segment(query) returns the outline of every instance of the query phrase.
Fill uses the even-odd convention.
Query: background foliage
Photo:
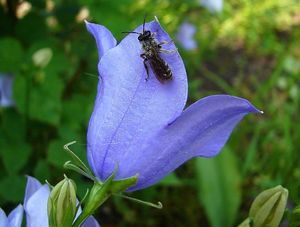
[[[289,206],[293,207],[300,202],[300,158],[298,154],[300,147],[300,89],[300,0],[225,0],[223,12],[211,13],[204,8],[195,0],[152,0],[134,1],[82,0],[28,1],[32,8],[26,13],[21,11],[23,3],[16,1],[1,1],[0,14],[0,72],[14,75],[13,95],[16,105],[10,108],[0,108],[0,206],[8,211],[22,201],[25,184],[25,174],[33,175],[43,182],[46,178],[50,183],[55,183],[62,179],[63,170],[62,165],[68,158],[61,146],[73,140],[79,141],[74,148],[81,157],[85,159],[86,131],[96,92],[98,56],[94,40],[86,30],[81,17],[103,25],[110,29],[119,41],[123,38],[122,31],[130,31],[142,22],[143,16],[147,11],[149,21],[153,15],[157,15],[165,29],[175,40],[177,30],[182,22],[187,21],[195,25],[197,30],[195,35],[198,45],[196,50],[186,51],[178,45],[186,66],[189,78],[189,103],[209,94],[225,93],[245,97],[266,113],[262,116],[248,116],[233,133],[229,142],[218,157],[209,160],[200,158],[190,161],[157,185],[131,195],[150,201],[162,201],[165,209],[157,210],[117,198],[106,203],[97,214],[102,226],[206,226],[221,227],[234,226],[246,218],[251,201],[263,189],[281,184],[290,190]],[[67,172],[76,181],[82,196],[88,182],[80,176]],[[37,54],[46,59],[41,64],[34,59]]]

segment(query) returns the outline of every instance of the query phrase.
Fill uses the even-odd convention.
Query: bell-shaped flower
[[[11,76],[6,74],[1,74],[0,72],[0,107],[9,107],[14,105],[15,103],[12,96],[12,91],[13,79],[15,79]]]
[[[47,212],[47,208],[48,200],[50,193],[49,186],[46,184],[42,185],[38,180],[32,177],[28,176],[26,188],[25,193],[24,204],[24,208],[26,216],[26,227],[48,227],[48,221],[49,221]],[[83,227],[99,227],[98,222],[91,216],[84,222]],[[80,208],[78,212],[82,212]]]
[[[26,221],[27,227],[29,227],[48,226],[48,222],[47,205],[48,199],[50,192],[49,188],[47,184],[42,185],[38,180],[32,177],[28,176],[27,179],[27,183],[25,192],[24,203],[24,208],[26,216]]]
[[[179,41],[182,47],[186,50],[193,50],[197,48],[197,43],[195,39],[194,38],[195,33],[196,33],[196,26],[188,22],[183,22],[180,26],[176,36],[177,40]]]
[[[127,191],[132,191],[144,188],[154,184],[188,160],[196,156],[207,157],[212,157],[218,154],[228,139],[232,131],[237,124],[246,114],[260,112],[250,102],[242,98],[226,95],[216,95],[205,97],[183,110],[186,104],[187,96],[187,76],[183,62],[174,44],[170,42],[161,47],[167,51],[160,53],[161,58],[167,63],[172,72],[172,79],[162,84],[153,73],[153,69],[147,61],[149,69],[149,80],[144,79],[148,77],[143,61],[140,55],[144,52],[138,40],[138,34],[128,34],[117,46],[115,39],[109,30],[100,25],[86,22],[87,29],[94,37],[97,43],[99,58],[98,70],[100,75],[96,100],[94,108],[89,124],[87,138],[87,157],[94,174],[102,180],[107,179],[118,165],[116,179],[128,178],[138,174],[138,183]],[[158,20],[145,24],[145,30],[151,31],[155,36],[158,42],[171,41],[170,37],[161,27]],[[143,29],[141,24],[134,32],[141,33]]]
[[[21,227],[23,215],[23,207],[22,205],[18,205],[14,210],[13,209],[7,217],[5,213],[0,207],[0,227]]]

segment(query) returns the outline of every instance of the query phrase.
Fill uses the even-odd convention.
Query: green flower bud
[[[51,49],[49,48],[43,48],[38,50],[33,54],[32,58],[34,65],[38,67],[43,68],[47,66],[51,59],[53,54]]]
[[[59,182],[52,190],[49,197],[48,202],[48,208],[49,226],[51,227],[66,226],[72,226],[76,213],[76,185],[73,180],[69,179],[65,175],[65,179]]]
[[[273,188],[264,191],[259,194],[255,199],[252,204],[250,209],[249,216],[253,222],[253,227],[278,227],[284,213],[287,201],[288,195],[288,190],[279,185]]]

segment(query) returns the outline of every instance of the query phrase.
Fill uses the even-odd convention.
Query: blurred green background
[[[43,182],[47,179],[52,185],[62,179],[64,171],[76,181],[81,196],[90,182],[75,174],[63,169],[62,164],[69,159],[61,146],[73,140],[79,141],[72,149],[85,160],[86,132],[96,93],[98,56],[94,38],[86,31],[83,19],[102,24],[112,31],[119,42],[123,37],[122,31],[129,31],[141,24],[146,12],[150,21],[155,14],[165,29],[175,41],[184,60],[189,79],[189,104],[207,95],[222,93],[244,97],[264,111],[264,115],[248,115],[234,131],[229,141],[219,156],[213,159],[193,159],[155,186],[130,195],[152,202],[161,201],[164,205],[164,210],[158,210],[118,198],[114,198],[105,203],[96,215],[102,226],[197,226],[228,227],[236,225],[246,218],[252,200],[262,190],[280,184],[289,189],[289,208],[300,203],[300,103],[300,0],[225,0],[222,12],[212,12],[201,6],[198,0],[143,0],[139,1],[127,0],[120,1],[114,0],[35,0],[26,2],[0,0],[0,73],[13,75],[13,98],[16,104],[11,107],[0,107],[0,206],[8,212],[23,200],[26,174],[34,176]],[[175,38],[182,22],[192,23],[196,29],[195,38],[198,48],[191,50],[184,50]]]

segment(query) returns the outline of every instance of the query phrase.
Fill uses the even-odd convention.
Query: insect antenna
[[[144,15],[143,28],[143,34],[145,31],[145,26],[146,18],[147,14]]]

